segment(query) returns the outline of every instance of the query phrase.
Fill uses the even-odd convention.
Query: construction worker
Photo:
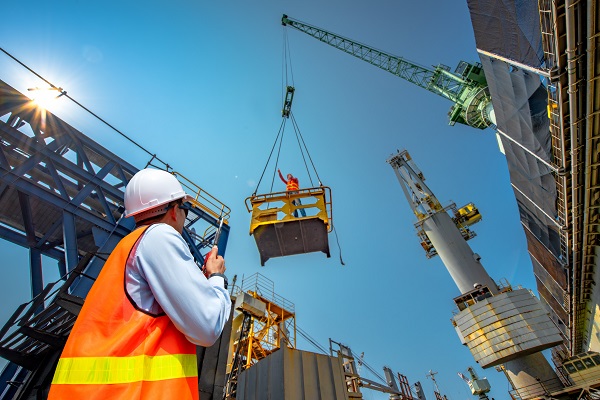
[[[86,299],[59,360],[49,394],[49,400],[99,399],[163,399],[194,400],[199,398],[196,345],[210,346],[218,339],[230,314],[231,302],[226,286],[224,258],[218,256],[216,246],[212,249],[203,272],[196,264],[187,244],[181,235],[189,208],[188,198],[181,185],[173,175],[158,169],[144,169],[135,174],[127,186],[125,193],[125,215],[135,218],[137,228],[120,241],[109,257]]]
[[[280,178],[286,185],[286,191],[291,194],[297,193],[299,189],[299,183],[298,179],[291,174],[287,173],[287,181],[283,176],[280,170],[278,168],[278,173]],[[302,205],[300,199],[299,198],[292,200],[292,205],[298,206]],[[303,208],[299,208],[300,213],[304,217],[306,217],[306,213]],[[294,217],[298,217],[298,211],[295,209],[293,213]]]

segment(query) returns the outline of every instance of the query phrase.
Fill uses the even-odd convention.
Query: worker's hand
[[[226,269],[225,266],[225,262],[223,257],[217,254],[219,248],[215,245],[212,249],[207,258],[206,257],[205,267],[203,271],[206,277],[208,277],[213,273],[224,273]]]

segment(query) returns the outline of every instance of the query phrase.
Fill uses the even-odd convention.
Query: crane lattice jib
[[[432,69],[418,65],[403,58],[380,51],[371,47],[316,27],[291,19],[285,15],[282,18],[282,25],[295,28],[321,41],[356,57],[395,75],[433,93],[452,101],[455,105],[449,112],[450,120],[452,125],[457,122],[481,129],[488,127],[491,123],[488,113],[491,100],[487,92],[487,86],[484,80],[476,81],[454,73],[450,72],[448,67],[440,65]],[[474,66],[463,62],[470,67]]]
[[[460,94],[470,85],[464,80],[440,67],[432,70],[405,60],[401,57],[392,55],[319,28],[283,17],[282,24],[291,26],[312,36],[319,40],[391,73],[454,102],[459,102]]]

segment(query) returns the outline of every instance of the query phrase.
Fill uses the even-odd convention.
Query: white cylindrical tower
[[[442,211],[434,214],[428,217],[422,221],[422,228],[434,247],[449,273],[462,294],[472,291],[479,284],[487,287],[493,295],[498,292],[496,284],[488,274],[479,260],[480,257],[474,253],[463,237],[453,220],[447,212]]]

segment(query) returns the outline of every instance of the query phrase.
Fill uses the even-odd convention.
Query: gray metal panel
[[[471,16],[477,47],[484,50],[536,67],[541,65],[543,58],[543,52],[540,34],[540,23],[538,15],[537,1],[507,0],[500,1],[492,0],[467,0]]]
[[[496,116],[498,129],[506,157],[512,185],[513,185],[522,223],[556,258],[560,257],[560,240],[556,220],[557,216],[556,203],[557,194],[555,179],[548,164],[553,160],[549,122],[547,114],[547,93],[538,76],[525,70],[516,69],[504,62],[480,55],[488,83]]]
[[[227,360],[229,348],[229,343],[232,329],[233,311],[233,306],[228,320],[221,335],[215,344],[209,347],[204,347],[198,346],[197,351],[198,373],[199,371],[198,382],[200,399],[205,400],[222,400],[226,379]]]
[[[306,399],[315,400],[321,399],[326,400],[334,399],[341,400],[348,400],[349,398],[345,383],[341,360],[335,357],[287,348],[282,348],[257,363],[253,366],[241,373],[238,379],[236,400],[258,400],[271,399],[302,400]]]
[[[253,297],[249,294],[245,292],[241,292],[237,295],[233,309],[243,311],[250,313],[253,317],[261,318],[265,316],[266,307],[266,303],[260,300]]]
[[[270,258],[321,251],[330,257],[328,238],[327,225],[319,218],[313,217],[311,218],[304,218],[277,223],[259,226],[253,233],[260,255],[262,266]]]

